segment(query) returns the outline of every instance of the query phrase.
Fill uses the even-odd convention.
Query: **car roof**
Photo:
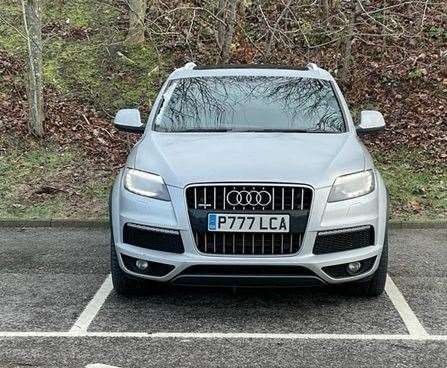
[[[239,64],[217,65],[212,65],[198,66],[194,63],[190,62],[172,72],[168,79],[178,79],[198,77],[212,77],[235,76],[253,76],[288,77],[303,77],[328,80],[333,80],[333,77],[325,70],[314,64],[309,64],[304,67],[296,67],[284,65],[254,64]]]

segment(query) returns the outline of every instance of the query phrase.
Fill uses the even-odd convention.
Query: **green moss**
[[[22,22],[22,12],[20,4],[16,1],[10,0],[3,0],[0,9],[0,51],[5,50],[11,54],[23,54],[26,49],[25,39],[23,35],[23,30],[21,26]]]
[[[43,24],[58,25],[61,30],[54,33],[45,33],[44,38],[43,73],[45,85],[54,87],[63,94],[75,97],[88,104],[95,106],[97,110],[112,114],[118,109],[127,106],[139,106],[145,109],[156,94],[155,80],[159,78],[157,73],[152,72],[157,65],[156,57],[152,48],[148,43],[140,46],[129,46],[125,44],[125,32],[119,30],[116,23],[121,11],[125,11],[124,5],[120,6],[88,0],[80,0],[57,2],[47,0],[43,2],[42,11]],[[0,48],[14,55],[23,55],[26,50],[24,41],[21,35],[4,22],[0,22]],[[8,0],[4,7],[2,3],[1,15],[9,24],[14,25],[21,31],[21,8],[17,2]],[[79,27],[84,31],[85,37],[72,35]],[[4,88],[0,86],[0,92]]]
[[[54,22],[56,23],[62,21],[75,27],[88,27],[93,25],[97,16],[97,13],[94,6],[96,2],[88,0],[64,1],[57,2],[50,0],[45,0],[42,5],[43,13],[47,22]]]

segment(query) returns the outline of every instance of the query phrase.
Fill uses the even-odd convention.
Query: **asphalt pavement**
[[[171,288],[146,295],[122,298],[110,290],[108,233],[103,229],[38,228],[32,229],[0,228],[0,367],[83,367],[96,363],[124,368],[143,367],[304,367],[316,366],[347,367],[444,367],[447,361],[447,229],[393,229],[390,234],[390,259],[388,292],[378,298],[347,297],[331,289],[287,289],[275,290],[251,289]]]

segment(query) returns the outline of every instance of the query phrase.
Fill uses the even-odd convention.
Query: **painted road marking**
[[[86,331],[108,297],[113,289],[113,283],[112,285],[111,275],[109,274],[99,289],[73,325],[70,330],[70,332],[84,332]]]
[[[410,307],[402,294],[392,280],[388,274],[387,277],[385,290],[405,325],[410,335],[416,337],[424,338],[428,336],[427,332],[414,313]]]
[[[118,367],[104,364],[100,364],[96,363],[94,364],[88,364],[88,365],[84,367],[87,368],[120,368]]]
[[[388,275],[385,290],[409,332],[409,334],[331,334],[321,333],[309,334],[287,333],[222,333],[218,332],[206,333],[172,333],[160,332],[156,333],[138,332],[89,332],[88,328],[110,294],[113,289],[111,275],[108,275],[104,282],[69,331],[36,331],[20,332],[8,331],[0,332],[0,338],[54,338],[58,337],[75,338],[135,338],[166,339],[170,338],[179,339],[282,339],[305,340],[391,340],[447,341],[447,335],[429,335],[419,321],[402,294]],[[87,368],[119,368],[100,364],[90,364]]]
[[[316,334],[304,334],[286,333],[282,334],[270,333],[172,333],[119,332],[90,332],[86,331],[74,332],[67,331],[47,332],[32,331],[28,332],[16,332],[6,331],[0,333],[0,338],[31,338],[35,337],[48,338],[62,337],[71,338],[138,338],[161,339],[175,338],[184,339],[281,339],[304,340],[314,340],[318,339],[327,340],[400,340],[441,341],[447,341],[447,335],[433,335],[419,336],[407,334]]]

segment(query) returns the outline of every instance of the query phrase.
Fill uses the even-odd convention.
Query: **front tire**
[[[111,273],[113,286],[116,293],[122,295],[131,295],[140,292],[144,289],[144,280],[139,279],[131,276],[124,272],[121,268],[119,264],[118,256],[113,241],[111,243]]]

